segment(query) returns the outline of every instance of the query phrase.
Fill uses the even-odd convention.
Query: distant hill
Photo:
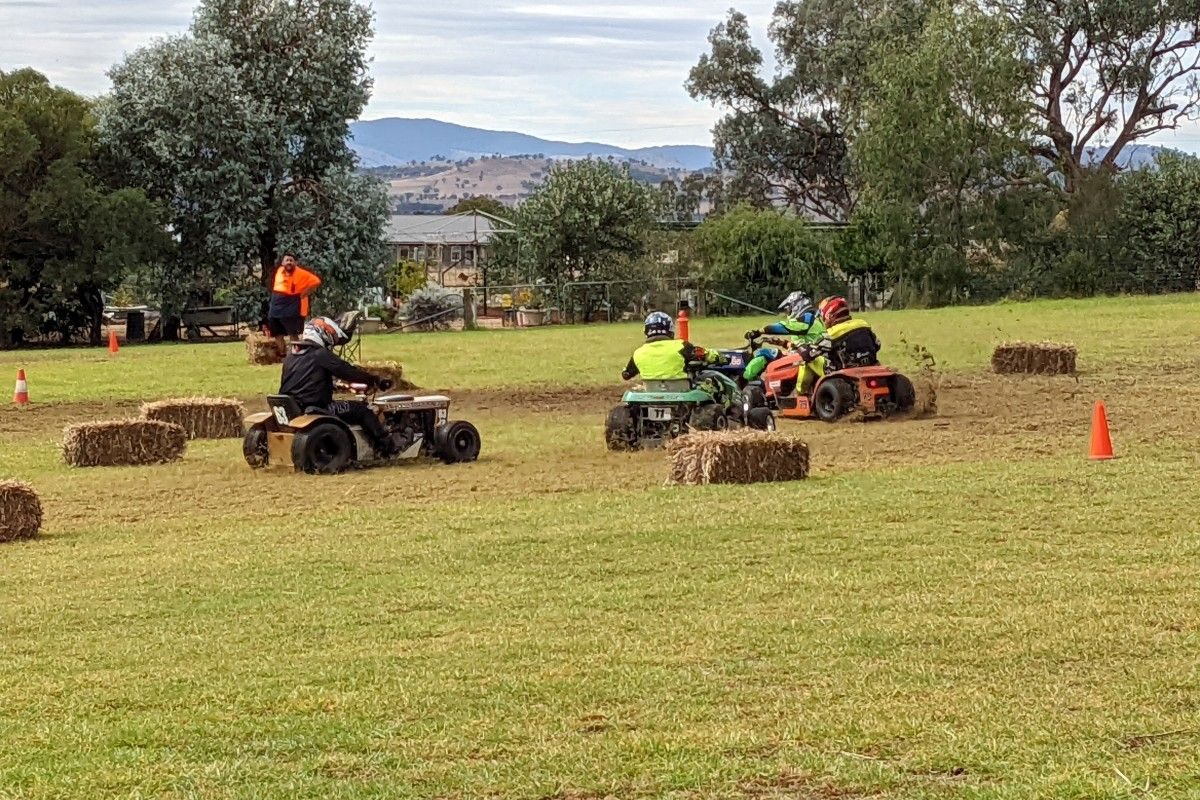
[[[469,157],[452,161],[437,159],[395,166],[368,167],[364,170],[388,183],[394,213],[438,213],[461,200],[480,195],[490,196],[508,205],[516,205],[544,182],[550,172],[561,160],[545,156],[537,157]],[[650,186],[657,186],[668,178],[680,183],[689,171],[651,166],[641,162],[630,162],[630,174],[635,180]]]
[[[388,118],[351,123],[352,147],[358,154],[363,168],[382,167],[437,160],[456,161],[487,156],[540,156],[551,159],[560,158],[611,157],[633,161],[640,161],[659,168],[696,171],[711,168],[713,164],[711,148],[693,145],[663,146],[632,149],[592,142],[575,143],[547,140],[525,134],[468,127],[429,119]]]

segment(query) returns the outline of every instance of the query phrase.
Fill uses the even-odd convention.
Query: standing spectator
[[[268,314],[268,325],[270,333],[274,336],[280,353],[287,353],[287,340],[296,341],[302,333],[309,310],[309,297],[321,284],[321,280],[313,273],[299,266],[292,254],[285,254],[275,274]]]

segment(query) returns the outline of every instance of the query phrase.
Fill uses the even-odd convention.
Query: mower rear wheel
[[[435,440],[439,457],[446,463],[463,463],[477,460],[481,449],[481,438],[479,432],[471,423],[464,421],[451,421],[440,427],[435,434]]]
[[[916,393],[913,384],[907,377],[898,374],[893,378],[892,393],[892,400],[895,406],[895,410],[901,414],[912,410],[916,403]]]
[[[610,410],[605,424],[605,440],[607,448],[611,451],[625,451],[634,449],[636,434],[633,416],[628,406],[620,405]]]
[[[774,432],[776,429],[776,421],[774,415],[769,408],[761,407],[751,408],[747,418],[748,427],[755,430]]]
[[[243,454],[246,461],[251,468],[258,469],[268,466],[269,461],[266,429],[259,427],[249,429],[243,440]]]
[[[293,459],[304,472],[311,474],[336,474],[345,470],[354,459],[354,449],[350,434],[340,425],[330,422],[318,424],[311,428],[295,435],[293,443]]]
[[[690,428],[697,431],[716,431],[725,430],[728,426],[728,419],[725,409],[717,403],[700,407],[692,415]]]
[[[842,379],[834,378],[823,382],[817,390],[813,399],[813,410],[818,419],[827,422],[833,422],[845,415],[850,409],[854,401],[852,388]]]

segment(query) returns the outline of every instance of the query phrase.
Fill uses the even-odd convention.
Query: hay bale
[[[373,375],[391,380],[393,384],[393,389],[403,391],[412,390],[418,388],[404,377],[402,364],[394,361],[380,361],[376,362],[367,362],[360,365],[361,369]]]
[[[167,463],[181,459],[187,447],[187,434],[182,426],[167,422],[148,420],[122,420],[78,424],[67,427],[64,432],[63,455],[67,464],[78,467],[139,465]]]
[[[13,480],[0,481],[0,543],[20,539],[33,538],[39,532],[43,516],[40,501],[35,491],[26,483]]]
[[[667,485],[744,484],[762,482],[791,481],[807,478],[809,471],[809,448],[803,441],[787,435],[748,430],[691,433],[669,442],[666,447],[672,466]]]
[[[244,406],[238,400],[196,397],[192,398],[174,399],[143,404],[141,410],[143,419],[172,423],[181,426],[189,439],[213,439],[240,438],[243,434]]]
[[[993,371],[999,374],[1074,374],[1076,370],[1077,349],[1074,345],[1049,342],[1034,343],[1020,342],[999,344],[995,349],[992,358]]]
[[[256,331],[250,333],[245,340],[249,364],[267,366],[282,364],[284,354],[279,349],[274,338]]]

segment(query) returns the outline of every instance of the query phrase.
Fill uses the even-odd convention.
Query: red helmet
[[[820,315],[827,328],[847,321],[851,319],[851,314],[849,306],[845,298],[838,296],[834,296],[822,301],[820,309]]]

